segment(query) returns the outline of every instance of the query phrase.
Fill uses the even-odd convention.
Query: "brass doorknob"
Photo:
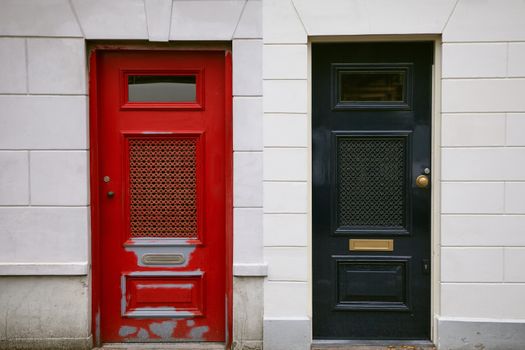
[[[419,175],[416,179],[416,186],[420,188],[427,188],[429,185],[429,177],[426,175]]]

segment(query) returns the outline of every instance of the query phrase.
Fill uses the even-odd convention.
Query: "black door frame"
[[[441,234],[440,229],[441,214],[440,207],[441,198],[440,194],[441,170],[441,110],[442,44],[441,35],[416,34],[412,35],[375,35],[308,37],[308,74],[307,78],[308,88],[308,100],[309,108],[307,112],[309,136],[308,141],[309,156],[308,160],[310,176],[308,180],[309,196],[309,208],[308,212],[309,232],[309,285],[310,293],[309,302],[311,321],[313,321],[313,299],[312,295],[313,283],[312,274],[314,261],[312,252],[313,248],[312,240],[313,236],[312,219],[312,146],[312,105],[313,101],[312,88],[312,43],[318,43],[395,42],[428,41],[433,43],[434,53],[434,63],[432,67],[431,110],[431,132],[432,138],[430,147],[431,153],[431,167],[432,171],[431,184],[431,213],[430,236],[431,249],[430,262],[431,266],[430,287],[430,342],[434,341],[438,338],[437,321],[436,315],[440,314],[440,267],[441,259],[439,243]],[[317,340],[312,336],[312,343],[326,343],[326,340]]]

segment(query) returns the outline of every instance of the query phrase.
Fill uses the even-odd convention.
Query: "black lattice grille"
[[[338,194],[338,226],[367,226],[400,228],[405,227],[406,142],[404,138],[394,137],[342,137],[338,139],[337,160]]]

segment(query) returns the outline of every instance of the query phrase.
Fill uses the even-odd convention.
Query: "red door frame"
[[[164,45],[160,47],[144,45],[114,45],[99,44],[90,48],[89,53],[89,108],[90,174],[91,231],[91,263],[92,315],[91,329],[94,346],[101,346],[100,325],[101,280],[100,259],[100,231],[99,212],[100,208],[99,187],[98,124],[99,113],[97,81],[97,65],[98,53],[107,50],[148,50],[152,51],[159,50],[212,51],[222,51],[225,55],[225,87],[225,148],[225,202],[226,214],[225,221],[226,249],[225,253],[226,291],[226,332],[225,337],[226,349],[230,349],[233,319],[233,195],[233,153],[232,108],[232,60],[231,49],[225,45],[187,45],[174,47]]]

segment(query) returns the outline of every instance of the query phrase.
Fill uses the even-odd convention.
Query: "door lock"
[[[109,198],[113,198],[115,194],[116,193],[112,191],[108,191],[107,193],[107,197]]]

